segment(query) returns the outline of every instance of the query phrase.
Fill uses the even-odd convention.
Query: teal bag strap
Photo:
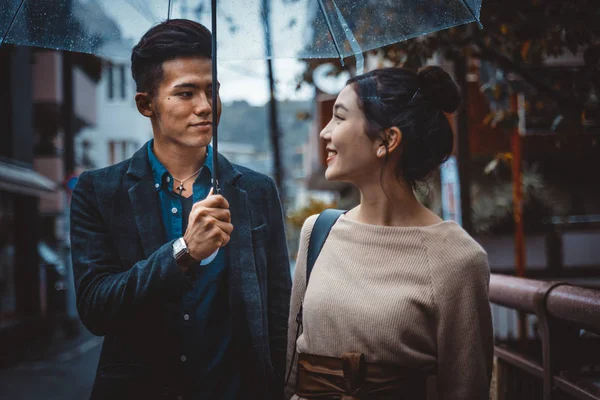
[[[309,244],[307,254],[306,279],[306,286],[308,286],[309,278],[317,258],[333,226],[341,215],[347,211],[334,209],[327,209],[320,214],[315,223],[309,240]]]
[[[310,236],[307,254],[306,277],[306,288],[308,286],[309,279],[317,258],[334,224],[336,223],[340,216],[346,212],[345,210],[327,209],[322,212],[316,220]],[[296,319],[297,326],[296,339],[297,341],[302,323],[302,317],[303,307],[301,303]],[[294,347],[294,353],[290,364],[285,382],[286,387],[289,380],[294,363],[296,354],[296,350]]]

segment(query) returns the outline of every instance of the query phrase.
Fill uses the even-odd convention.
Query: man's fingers
[[[231,214],[229,210],[228,209],[216,208],[207,208],[206,210],[207,214],[211,216],[220,221],[227,222],[225,223],[230,223],[231,221]]]
[[[197,207],[218,208],[224,208],[228,209],[229,205],[228,201],[221,195],[210,195],[204,200],[195,203],[193,207]]]
[[[229,243],[230,239],[230,235],[224,235],[223,241],[220,247],[224,247],[225,246]]]
[[[214,201],[215,206],[212,207],[220,208],[224,208],[229,209],[230,205],[226,198],[221,195],[213,195],[208,198],[209,199],[213,201]]]
[[[220,229],[220,231],[221,231],[226,234],[229,235],[231,234],[234,228],[232,224],[227,222],[225,222],[215,219],[215,223],[216,227]]]
[[[202,219],[206,219],[209,221],[213,218],[220,221],[230,223],[231,221],[231,214],[228,209],[214,208],[207,208],[203,207],[192,211],[189,218],[190,224],[192,220],[195,223],[201,223]]]
[[[214,220],[214,224],[208,236],[205,236],[203,240],[209,240],[221,247],[225,246],[230,240],[230,236],[234,228],[231,224],[225,223],[221,221]]]

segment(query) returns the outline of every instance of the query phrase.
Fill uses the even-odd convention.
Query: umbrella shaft
[[[217,63],[217,0],[211,0],[211,19],[212,41],[212,82],[213,86],[212,97],[212,108],[213,154],[213,194],[220,194],[220,188],[218,178],[218,128],[217,124],[218,104],[218,88]]]

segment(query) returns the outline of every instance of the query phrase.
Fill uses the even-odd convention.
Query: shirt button
[[[173,207],[171,211],[172,211],[173,214],[177,214],[178,211],[176,207]]]
[[[185,314],[184,316],[184,320],[188,321],[190,318],[189,314]]]
[[[181,362],[185,362],[187,359],[185,355],[182,355],[180,358]]]
[[[170,182],[171,178],[167,176],[166,179],[167,182]]]
[[[160,186],[160,184],[158,183],[157,184],[156,182],[155,187],[157,190]]]

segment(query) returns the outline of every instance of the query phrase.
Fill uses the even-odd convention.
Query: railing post
[[[563,399],[600,400],[600,389],[597,385],[596,369],[599,361],[597,356],[600,346],[596,340],[583,338],[580,334],[582,328],[594,334],[600,334],[600,291],[582,287],[573,286],[566,283],[535,280],[491,274],[489,295],[491,302],[506,307],[537,316],[539,337],[541,341],[542,359],[540,360],[518,341],[512,346],[497,344],[495,348],[495,354],[497,358],[497,389],[498,400],[503,398],[519,400],[532,399],[554,400]]]
[[[552,290],[557,287],[566,284],[562,282],[549,282],[548,284],[539,287],[534,297],[534,305],[538,321],[538,327],[542,344],[542,364],[544,373],[543,380],[543,400],[552,400],[553,390],[553,378],[556,365],[554,357],[553,344],[558,344],[557,335],[555,335],[555,328],[552,323],[551,317],[549,317],[547,309],[547,297]]]

